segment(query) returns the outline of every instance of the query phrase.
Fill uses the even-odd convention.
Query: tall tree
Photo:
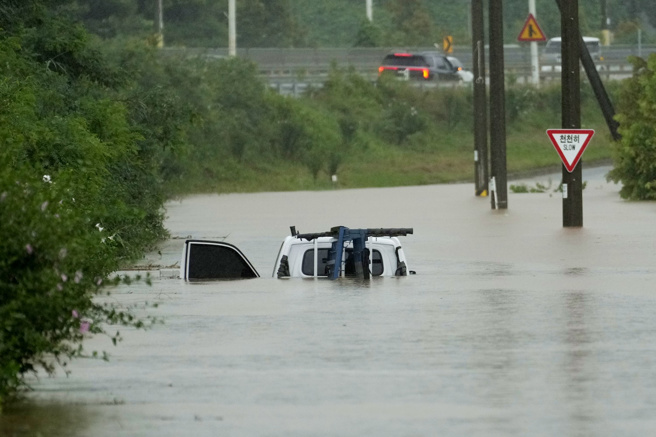
[[[432,46],[436,38],[436,34],[432,18],[424,0],[406,0],[402,1],[389,1],[385,3],[385,7],[391,14],[394,30],[391,34],[393,44],[401,44],[419,46]]]
[[[304,33],[293,15],[290,0],[245,0],[238,5],[238,45],[248,47],[294,47],[303,41]]]

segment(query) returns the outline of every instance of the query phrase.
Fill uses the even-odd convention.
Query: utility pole
[[[489,0],[489,34],[490,56],[489,66],[490,70],[490,141],[491,163],[491,201],[492,209],[508,209],[507,183],[506,150],[505,93],[503,30],[502,0]]]
[[[483,0],[471,0],[472,55],[474,80],[473,86],[474,126],[474,156],[475,192],[476,196],[487,196],[489,175],[488,166],[488,147],[487,134],[488,130],[487,107],[487,96],[485,59],[484,28]]]
[[[561,14],[562,62],[561,82],[562,86],[562,129],[579,129],[581,125],[580,96],[580,44],[581,38],[579,30],[578,0],[560,1]],[[563,166],[562,171],[563,205],[563,227],[583,227],[582,190],[582,165],[580,161],[571,173]]]
[[[366,0],[366,15],[369,22],[372,22],[373,20],[373,15],[372,0]]]
[[[229,56],[236,56],[236,9],[235,0],[229,0],[229,9],[228,13],[229,29]]]

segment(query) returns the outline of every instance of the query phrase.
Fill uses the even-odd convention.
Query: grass
[[[304,163],[274,159],[253,159],[249,161],[221,160],[215,165],[203,164],[206,170],[190,175],[184,193],[316,190],[422,185],[474,181],[474,143],[469,90],[464,89],[456,90],[437,90],[421,93],[414,89],[402,89],[391,101],[404,108],[416,105],[425,122],[421,129],[404,137],[400,143],[394,135],[394,118],[383,118],[388,106],[378,107],[370,101],[368,105],[361,104],[361,99],[350,100],[347,93],[336,100],[347,107],[350,101],[361,112],[351,112],[361,126],[347,151],[343,153],[337,171],[337,183],[333,182],[326,170],[319,171],[315,179]],[[543,171],[558,171],[561,167],[561,160],[546,134],[547,128],[560,128],[560,89],[544,89],[516,88],[507,94],[507,115],[506,155],[508,178]],[[613,147],[611,137],[594,97],[587,96],[582,106],[582,128],[592,128],[596,132],[583,157],[586,164],[611,161]],[[311,105],[321,103],[308,98],[305,103]],[[407,98],[410,103],[400,104],[400,96]]]
[[[221,193],[238,192],[286,191],[307,190],[327,190],[337,187],[341,189],[372,187],[406,186],[463,182],[472,182],[474,178],[474,150],[471,134],[462,133],[454,136],[452,140],[460,144],[457,148],[443,147],[420,151],[399,149],[393,147],[379,146],[375,152],[362,151],[345,160],[339,168],[337,174],[337,183],[333,183],[330,175],[321,171],[315,180],[305,166],[282,161],[269,163],[265,165],[241,165],[239,171],[232,171],[230,178],[218,180],[208,186],[205,180],[192,187],[192,192],[217,192]],[[562,165],[560,159],[543,129],[527,132],[512,132],[507,137],[507,169],[509,177],[541,171],[558,171]],[[609,161],[611,155],[611,136],[604,131],[605,126],[595,126],[596,134],[583,155],[586,164]]]
[[[342,189],[372,187],[406,186],[463,182],[472,182],[474,178],[474,149],[472,135],[463,132],[459,135],[452,135],[452,140],[459,146],[436,147],[431,150],[407,150],[381,145],[369,153],[365,150],[354,154],[343,162],[337,172],[337,183],[332,182],[331,175],[322,171],[314,179],[306,167],[298,164],[281,161],[255,165],[240,164],[238,170],[233,168],[228,177],[215,179],[210,185],[206,180],[199,180],[188,186],[186,192],[209,193],[315,190],[326,190],[338,187]],[[541,171],[558,171],[561,166],[560,158],[547,137],[545,129],[509,133],[506,140],[507,169],[509,177]],[[585,151],[584,158],[586,164],[609,161],[611,157],[611,140],[603,125],[596,125],[594,138]]]

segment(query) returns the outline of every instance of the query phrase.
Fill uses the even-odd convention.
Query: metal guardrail
[[[436,51],[435,47],[382,47],[377,48],[242,48],[237,50],[237,56],[250,60],[257,64],[261,74],[274,82],[278,79],[287,78],[302,78],[307,81],[320,81],[330,70],[333,65],[342,68],[351,68],[355,71],[373,79],[377,74],[377,69],[385,55],[391,52],[403,51],[407,52]],[[650,53],[656,53],[656,45],[641,46],[618,45],[602,48],[604,60],[596,63],[603,78],[631,75],[631,67],[627,60],[630,55],[647,57]],[[504,48],[504,61],[506,74],[521,78],[528,78],[531,74],[530,50],[528,45],[509,45]],[[164,48],[166,54],[183,54],[187,56],[195,56],[228,57],[228,48],[206,49]],[[472,64],[471,48],[467,46],[455,46],[453,56],[457,57],[467,69],[471,70]],[[546,78],[555,78],[561,75],[553,65],[553,69],[541,67],[541,75]]]

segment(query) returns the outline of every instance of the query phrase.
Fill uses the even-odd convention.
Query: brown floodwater
[[[111,361],[87,359],[71,363],[71,376],[39,377],[23,403],[7,408],[0,417],[0,436],[270,436],[418,436],[423,435],[466,436],[580,436],[651,435],[656,427],[656,230],[656,203],[626,202],[618,197],[619,186],[604,182],[602,170],[584,171],[584,228],[562,228],[562,201],[559,193],[509,194],[509,210],[491,211],[488,199],[476,198],[471,184],[332,191],[191,196],[168,204],[167,226],[174,237],[140,264],[158,267],[153,285],[137,284],[118,288],[111,297],[121,304],[158,302],[160,306],[146,311],[165,321],[148,331],[122,330],[124,341],[114,348],[106,337],[89,339],[85,348],[107,350]],[[271,278],[275,256],[291,224],[302,232],[324,231],[337,224],[352,227],[414,227],[414,235],[401,238],[415,276],[370,280],[279,280]],[[263,276],[253,280],[188,283],[168,277],[187,237],[221,239],[239,246]]]

